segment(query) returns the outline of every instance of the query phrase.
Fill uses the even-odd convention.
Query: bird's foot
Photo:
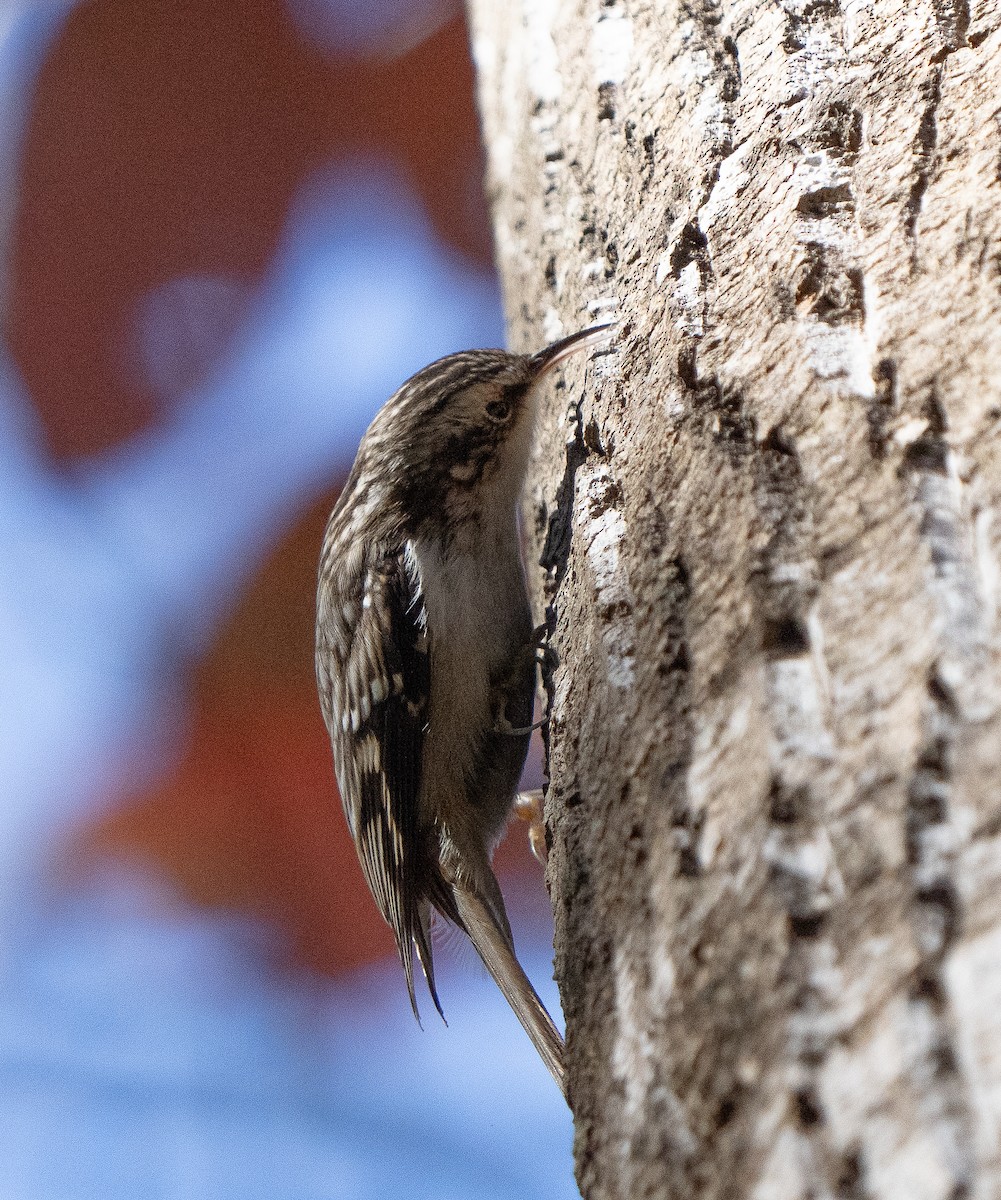
[[[514,807],[515,816],[529,824],[529,844],[534,856],[544,867],[548,861],[548,852],[543,807],[543,796],[540,788],[532,791],[518,793],[515,798]]]

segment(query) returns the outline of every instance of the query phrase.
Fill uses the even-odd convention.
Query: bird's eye
[[[511,403],[507,399],[499,398],[486,403],[486,414],[493,420],[499,422],[507,421],[511,413]]]

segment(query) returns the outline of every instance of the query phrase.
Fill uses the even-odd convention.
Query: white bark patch
[[[634,684],[636,632],[634,616],[635,598],[629,583],[622,555],[627,533],[625,520],[617,502],[617,488],[606,464],[591,469],[582,468],[578,477],[578,494],[583,517],[582,539],[596,594],[596,615],[607,660],[608,681],[617,689],[628,689]]]
[[[563,90],[559,66],[559,59],[552,29],[559,6],[557,0],[525,0],[522,7],[523,20],[528,32],[523,44],[527,47],[528,59],[526,65],[528,88],[534,96],[545,103],[553,103],[559,100]]]
[[[554,692],[551,707],[551,719],[555,724],[559,724],[565,711],[571,699],[572,687],[572,680],[570,672],[563,670],[558,670],[555,675],[554,682]]]
[[[677,328],[689,335],[700,336],[704,333],[703,310],[703,291],[700,271],[697,262],[691,262],[680,272],[675,291],[675,297],[681,313],[676,321]]]
[[[793,187],[804,200],[826,195],[845,199],[830,201],[830,215],[808,214],[797,222],[797,239],[814,253],[822,247],[846,266],[852,264],[859,239],[854,223],[851,173],[824,151],[805,155],[798,165],[793,180]],[[876,299],[872,285],[865,280],[862,293],[866,320],[831,323],[805,314],[801,322],[811,365],[819,378],[844,380],[852,393],[868,399],[876,396],[872,368],[876,341],[872,313]]]
[[[929,423],[927,419],[914,417],[904,419],[900,425],[895,429],[892,435],[893,441],[903,450],[918,441],[928,429]]]
[[[819,827],[805,837],[787,829],[776,827],[770,831],[763,848],[763,855],[771,865],[786,907],[792,916],[800,918],[813,918],[825,915],[845,894],[843,878],[836,865],[830,837],[825,829]]]
[[[620,303],[618,296],[609,294],[588,299],[587,310],[589,314],[597,319],[605,321],[611,320]]]
[[[614,953],[614,970],[616,1033],[612,1056],[612,1071],[623,1087],[625,1098],[623,1121],[626,1132],[641,1129],[645,1108],[645,1099],[653,1079],[653,1047],[647,1028],[646,1014],[642,1012],[637,981],[630,958],[621,945],[616,945]]]
[[[998,589],[1001,576],[998,563],[992,548],[991,526],[993,518],[991,511],[986,509],[977,513],[974,522],[974,539],[976,564],[984,606],[984,620],[988,628],[993,628],[996,618]]]
[[[560,339],[564,334],[564,325],[558,310],[549,305],[544,312],[542,325],[545,344],[550,344]]]
[[[747,160],[753,157],[755,146],[752,141],[747,141],[738,147],[722,161],[712,187],[705,197],[698,211],[698,225],[707,235],[716,221],[727,218],[730,208],[740,190],[746,186],[748,179]],[[711,116],[710,124],[722,136],[725,127],[722,118],[724,111],[721,101],[716,98],[714,102],[716,109]]]
[[[657,1015],[663,1013],[674,991],[676,980],[676,973],[673,962],[666,948],[655,942],[651,944],[650,966],[651,986],[651,1002]]]
[[[780,756],[805,756],[817,762],[831,761],[833,757],[833,744],[824,724],[824,703],[812,657],[804,656],[776,661],[768,669],[775,737]]]
[[[810,361],[819,379],[844,380],[850,391],[869,400],[876,394],[872,377],[868,343],[861,330],[848,326],[832,326],[817,322],[810,322],[805,329]]]
[[[720,813],[719,799],[726,791],[719,784],[730,768],[729,758],[734,752],[739,753],[750,723],[753,701],[745,695],[733,706],[724,696],[707,709],[702,718],[695,723],[692,752],[686,786],[689,808],[703,818],[700,833],[693,851],[702,871],[710,871],[720,847],[725,844],[725,822]]]
[[[934,1025],[920,1019],[920,1011],[899,998],[888,1004],[859,1038],[832,1049],[819,1076],[819,1090],[835,1147],[848,1148],[861,1127],[866,1130],[866,1168],[870,1194],[891,1200],[946,1200],[955,1195],[955,1146],[950,1122],[945,1114],[922,1113],[920,1099],[930,1081],[923,1078],[935,1034]]]
[[[960,688],[975,670],[987,641],[980,588],[983,572],[975,560],[975,539],[973,525],[968,516],[964,486],[958,475],[954,454],[948,453],[946,475],[924,471],[918,485],[917,500],[924,514],[924,532],[931,556],[930,589],[937,602],[942,626],[942,637],[946,653],[939,669],[950,686]]]
[[[632,964],[632,955],[620,944],[615,947],[613,968],[616,1032],[611,1059],[612,1074],[622,1087],[625,1102],[616,1116],[622,1136],[621,1157],[627,1172],[632,1156],[630,1152],[632,1138],[643,1130],[649,1106],[650,1093],[655,1084],[656,1055],[649,1029],[663,1010],[660,1001],[666,1001],[674,982],[673,970],[668,960],[666,972],[662,961],[654,977],[658,995],[652,996],[643,993]],[[658,1102],[670,1111],[671,1139],[680,1157],[692,1156],[698,1146],[687,1123],[684,1110],[677,1096],[668,1091],[661,1080],[657,1080]],[[656,1010],[650,1013],[652,999]]]
[[[492,75],[496,69],[497,61],[497,49],[495,40],[479,30],[470,40],[471,57],[478,72],[483,75]]]
[[[633,35],[632,22],[621,9],[610,9],[602,11],[596,24],[592,44],[592,53],[594,68],[594,80],[597,85],[618,84],[624,80],[628,72],[633,48]]]
[[[944,976],[956,1022],[957,1034],[956,1042],[964,1078],[974,1098],[976,1152],[982,1162],[1001,1164],[1001,1054],[996,1033],[1001,1005],[1001,975],[996,967],[1001,960],[1001,931],[994,927],[977,938],[966,941],[954,950],[945,964]]]
[[[808,1169],[810,1158],[806,1139],[796,1131],[786,1127],[780,1130],[765,1161],[759,1169],[759,1178],[751,1196],[751,1200],[801,1200],[807,1193],[807,1180],[811,1177]]]

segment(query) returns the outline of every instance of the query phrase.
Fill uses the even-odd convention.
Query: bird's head
[[[494,349],[468,351],[447,356],[422,369],[403,384],[378,413],[363,440],[356,467],[358,477],[383,480],[387,490],[383,500],[401,514],[410,534],[439,524],[455,527],[501,506],[508,508],[516,501],[527,467],[536,410],[537,383],[558,363],[570,355],[609,339],[610,326],[598,326],[569,336],[530,356]]]

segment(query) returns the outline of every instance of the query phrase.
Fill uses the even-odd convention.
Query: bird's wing
[[[318,595],[317,670],[321,701],[333,748],[336,773],[345,813],[366,880],[378,907],[394,931],[411,1001],[417,1015],[413,976],[413,948],[415,944],[436,1007],[441,1010],[434,983],[427,906],[420,893],[421,839],[418,816],[422,755],[428,712],[430,673],[424,607],[415,570],[409,566],[403,549],[376,553],[359,547],[357,569],[338,571],[338,583],[321,581]]]

